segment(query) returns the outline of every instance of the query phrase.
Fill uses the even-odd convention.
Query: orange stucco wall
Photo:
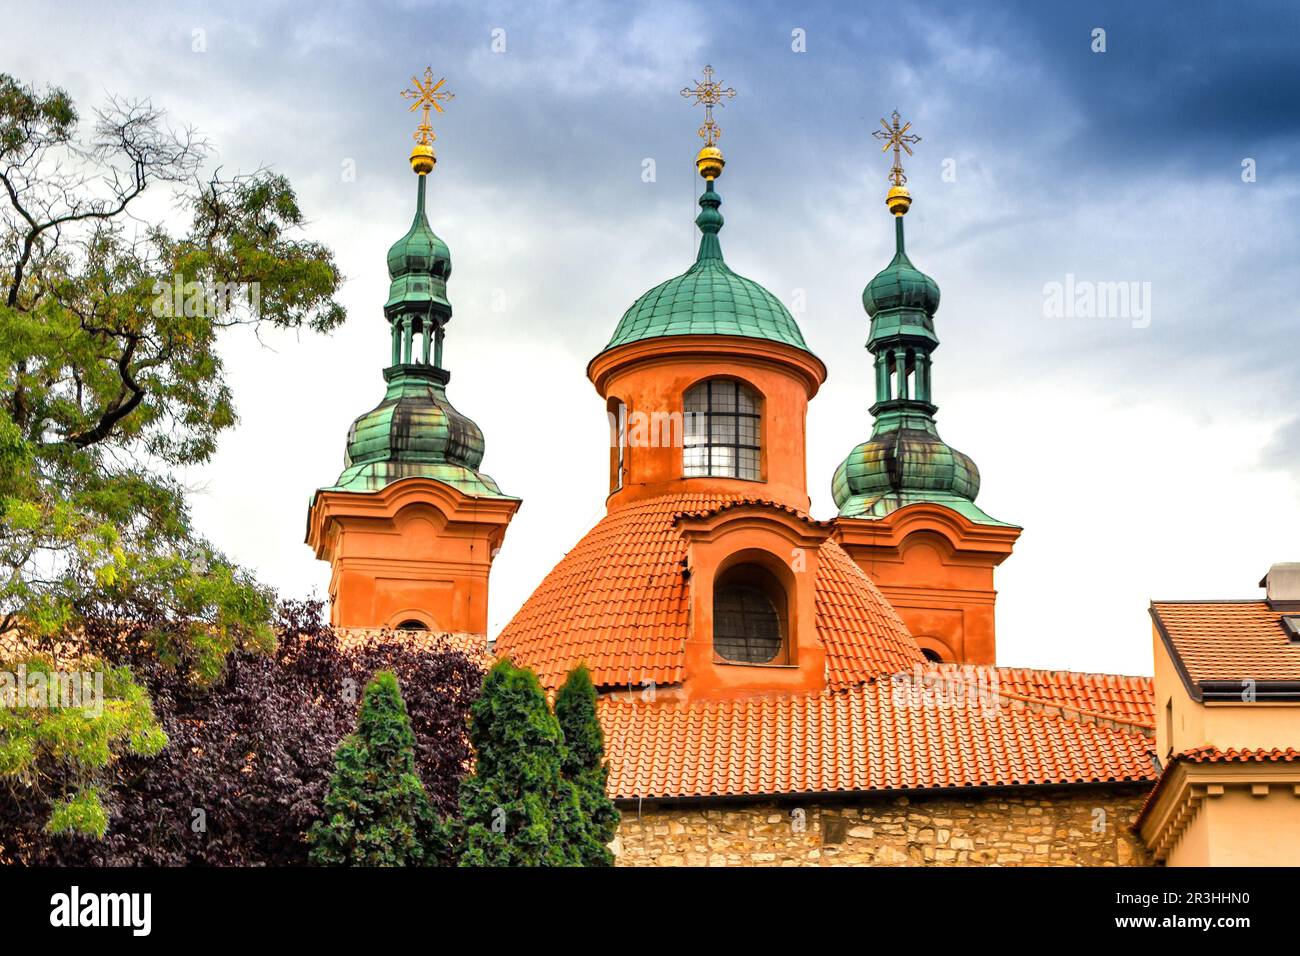
[[[1018,528],[977,526],[941,505],[921,503],[910,505],[880,519],[837,519],[837,537],[841,544],[890,601],[920,646],[946,661],[990,666],[996,663],[996,649],[994,568],[1009,555],[1020,532]]]
[[[673,336],[634,342],[595,357],[588,371],[603,399],[623,402],[628,415],[627,444],[624,450],[621,487],[612,473],[609,509],[637,500],[664,494],[718,491],[764,497],[805,510],[808,506],[805,431],[808,402],[826,376],[824,366],[810,354],[780,343],[720,336]],[[759,395],[761,414],[761,482],[717,477],[684,478],[682,465],[683,401],[688,388],[711,377],[742,381]]]
[[[620,473],[618,448],[611,453],[611,491],[606,506],[612,511],[644,499],[667,494],[716,493],[751,496],[806,511],[808,507],[805,431],[808,402],[825,379],[825,366],[809,353],[780,343],[727,336],[667,336],[636,342],[602,353],[592,360],[587,371],[602,398],[625,405],[627,426]],[[825,687],[825,651],[815,630],[817,550],[830,532],[794,515],[762,508],[738,509],[681,523],[689,545],[687,562],[691,585],[691,627],[683,685],[666,691],[675,697],[714,698],[768,692],[804,692]],[[683,476],[684,394],[701,381],[720,378],[740,381],[758,394],[760,415],[761,481],[712,477]],[[717,657],[713,645],[713,584],[727,568],[739,563],[760,565],[773,575],[784,591],[785,660],[770,664],[737,664]]]
[[[427,629],[441,632],[486,634],[490,566],[519,501],[515,499],[471,498],[442,483],[424,478],[407,478],[374,493],[319,492],[309,514],[307,543],[315,548],[318,557],[331,563],[331,624],[343,628],[383,628],[416,620]]]

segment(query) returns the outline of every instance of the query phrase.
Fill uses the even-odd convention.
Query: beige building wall
[[[1199,762],[1183,760],[1172,765],[1142,825],[1143,840],[1167,866],[1300,866],[1300,763],[1273,760]],[[1268,750],[1300,747],[1300,703],[1198,702],[1191,696],[1176,664],[1157,629],[1154,636],[1156,731],[1157,752],[1165,766],[1170,768],[1172,755],[1207,746],[1221,750]]]
[[[1295,793],[1294,786],[1270,786],[1267,795],[1254,795],[1247,786],[1225,787],[1222,795],[1204,798],[1200,809],[1169,856],[1166,864],[1172,866],[1299,866],[1300,861],[1300,800]]]

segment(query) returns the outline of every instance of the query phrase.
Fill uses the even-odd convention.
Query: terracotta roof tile
[[[1230,748],[1222,751],[1212,746],[1203,746],[1179,753],[1175,759],[1198,763],[1241,762],[1258,762],[1279,761],[1288,762],[1300,760],[1300,750],[1292,748],[1280,749],[1242,749]]]
[[[1221,750],[1209,744],[1183,751],[1173,756],[1165,766],[1156,785],[1148,795],[1133,824],[1135,831],[1140,827],[1155,804],[1160,794],[1166,787],[1179,763],[1241,763],[1292,762],[1300,759],[1300,751],[1293,748],[1277,749],[1233,749]]]
[[[841,688],[886,674],[910,670],[925,660],[897,613],[860,568],[838,543],[829,540],[821,546],[816,589],[816,617],[818,633],[827,649],[828,682],[832,688]]]
[[[1005,696],[1036,701],[1093,716],[1098,716],[1147,727],[1154,728],[1154,695],[1153,678],[1147,677],[1001,667],[997,671],[999,692]]]
[[[585,661],[597,686],[612,687],[647,683],[674,684],[682,681],[689,616],[689,586],[683,576],[688,545],[676,526],[681,517],[707,515],[742,505],[777,507],[811,521],[799,511],[761,499],[734,495],[673,495],[642,501],[608,513],[554,568],[501,633],[496,644],[496,652],[536,671],[544,687],[557,686],[572,667]],[[895,611],[837,543],[828,540],[821,545],[816,591],[817,632],[826,645],[829,681],[834,688],[910,668],[923,658]]]
[[[765,696],[724,701],[645,703],[604,698],[599,707],[610,767],[609,793],[616,798],[681,798],[1105,782],[1154,782],[1151,739],[1141,733],[1011,706],[1006,702],[971,701],[955,706],[919,706],[905,697],[898,699],[890,682],[879,681],[842,691],[800,696]]]
[[[1191,681],[1300,680],[1300,645],[1290,641],[1279,621],[1287,612],[1271,610],[1264,601],[1235,602],[1152,602],[1151,611],[1157,625],[1170,640]]]

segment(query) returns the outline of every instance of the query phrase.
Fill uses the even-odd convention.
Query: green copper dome
[[[387,257],[387,266],[391,281],[389,296],[385,306],[386,314],[404,308],[432,308],[450,317],[451,307],[447,297],[446,283],[451,274],[451,260],[449,248],[431,229],[425,213],[425,176],[419,176],[416,211],[411,226],[405,235],[390,247]]]
[[[643,294],[625,313],[605,349],[648,338],[679,335],[731,335],[767,339],[807,350],[807,345],[792,315],[773,294],[759,284],[732,271],[723,260],[718,235],[724,221],[719,209],[721,201],[710,179],[699,203],[701,211],[695,222],[703,234],[696,262],[683,274],[661,283]]]
[[[874,318],[879,313],[895,309],[917,309],[932,317],[939,307],[940,291],[936,281],[913,266],[900,241],[895,256],[886,268],[877,274],[868,284],[862,293],[862,301],[868,316]],[[901,233],[902,219],[900,215],[896,227]]]
[[[334,488],[369,492],[406,477],[424,477],[439,480],[469,495],[502,495],[493,479],[478,472],[484,452],[484,436],[476,424],[453,407],[445,395],[447,372],[427,366],[414,365],[391,368],[384,373],[389,386],[383,401],[377,407],[357,418],[349,428],[344,470]]]
[[[924,414],[902,414],[879,418],[872,438],[856,447],[835,471],[831,492],[842,517],[880,517],[914,502],[925,501],[943,503],[978,523],[996,523],[973,504],[981,483],[978,468],[968,456],[946,444],[938,435],[932,419]]]

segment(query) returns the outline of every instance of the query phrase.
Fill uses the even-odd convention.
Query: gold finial
[[[712,110],[715,105],[722,106],[722,98],[735,98],[736,92],[734,88],[723,88],[721,83],[712,79],[715,70],[707,64],[703,70],[704,81],[696,81],[695,88],[687,87],[679,91],[684,98],[694,98],[694,105],[703,104],[705,108],[705,121],[697,132],[705,142],[696,159],[697,169],[706,180],[713,180],[720,176],[725,163],[721,150],[715,145],[722,131],[713,118]]]
[[[412,76],[413,88],[401,91],[401,97],[414,100],[408,111],[413,112],[418,108],[422,110],[422,118],[414,135],[416,142],[410,157],[412,168],[419,176],[431,172],[436,162],[432,142],[436,137],[429,122],[431,108],[440,113],[444,112],[442,101],[449,101],[455,97],[450,91],[441,89],[446,81],[444,77],[434,83],[431,67],[426,67],[423,84],[418,77]]]
[[[887,194],[886,203],[891,213],[898,217],[904,215],[910,206],[911,200],[910,194],[905,186],[907,179],[902,168],[901,154],[904,150],[909,156],[914,155],[910,145],[920,141],[920,136],[907,133],[911,126],[910,121],[900,127],[900,115],[896,109],[891,115],[892,126],[882,118],[880,122],[883,129],[874,131],[872,136],[884,142],[882,152],[894,149],[893,163],[888,177],[893,184]]]

